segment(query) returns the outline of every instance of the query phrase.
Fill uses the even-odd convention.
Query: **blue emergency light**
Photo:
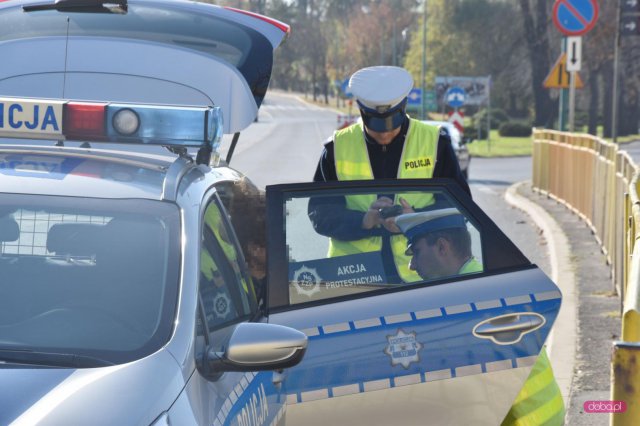
[[[57,100],[44,100],[28,98],[0,98],[0,137],[30,139],[54,139],[60,141],[76,141],[158,145],[176,148],[198,148],[206,153],[217,152],[221,141],[223,129],[222,110],[218,107],[166,106],[121,103],[80,102]]]

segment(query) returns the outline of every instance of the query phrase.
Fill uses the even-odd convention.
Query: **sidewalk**
[[[515,191],[516,198],[521,197],[520,203],[514,204],[520,208],[531,208],[526,201],[533,202],[547,213],[546,220],[551,222],[538,224],[547,240],[550,251],[552,273],[558,281],[573,276],[575,281],[573,315],[562,317],[562,312],[554,326],[552,345],[554,369],[560,386],[568,390],[566,425],[609,425],[609,414],[584,414],[583,403],[590,400],[610,400],[611,341],[618,339],[621,328],[620,315],[620,300],[613,292],[610,269],[589,227],[566,207],[550,198],[532,191],[531,182],[523,182],[510,187],[511,192]],[[553,263],[563,257],[562,253],[552,253],[554,245],[556,250],[562,243],[563,237],[568,245],[568,265]],[[576,345],[574,359],[565,359],[568,349],[575,338]],[[564,282],[559,282],[565,296],[569,296],[566,301],[570,303],[570,296],[563,286]],[[556,225],[562,232],[549,232]],[[536,222],[535,211],[527,211]],[[575,321],[575,328],[570,325],[566,321]],[[551,234],[545,236],[544,229]]]

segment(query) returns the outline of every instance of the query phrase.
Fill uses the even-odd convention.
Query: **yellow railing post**
[[[613,346],[612,363],[612,384],[611,399],[616,402],[611,406],[618,408],[611,410],[610,424],[613,426],[637,426],[640,418],[640,343],[614,342]]]
[[[626,411],[611,415],[611,425],[640,425],[640,198],[639,169],[630,156],[616,145],[590,135],[579,135],[535,128],[533,135],[533,185],[535,189],[546,193],[580,215],[593,231],[611,267],[614,285],[623,298],[622,331],[622,341],[614,344],[612,363],[612,400],[626,402]]]

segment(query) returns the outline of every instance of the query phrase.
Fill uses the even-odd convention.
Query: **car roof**
[[[0,56],[13,59],[0,66],[0,96],[198,106],[221,106],[224,120],[224,133],[235,133],[252,124],[267,89],[271,75],[274,50],[288,34],[289,28],[286,24],[253,14],[203,3],[174,0],[129,0],[127,14],[75,13],[53,10],[25,11],[23,6],[42,4],[44,0],[12,0],[0,3]]]
[[[107,198],[133,198],[162,199],[164,181],[175,158],[168,156],[131,152],[63,147],[51,147],[20,145],[0,145],[0,179],[2,183],[1,192],[10,193]]]

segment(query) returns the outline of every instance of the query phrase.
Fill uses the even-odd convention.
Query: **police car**
[[[218,158],[221,135],[236,133],[252,123],[268,86],[274,50],[289,32],[285,24],[247,12],[190,2],[152,0],[28,1],[0,2],[0,56],[12,59],[0,66],[0,424],[268,425],[277,424],[425,424],[495,424],[501,422],[523,384],[555,320],[562,299],[556,285],[530,263],[481,210],[453,183],[445,180],[392,182],[304,183],[267,186],[267,243],[266,284],[254,277],[240,235],[256,221],[256,211],[234,209],[234,188],[247,178]],[[328,256],[335,235],[319,234],[311,206],[330,208],[353,196],[369,197],[392,193],[409,199],[434,200],[464,216],[470,252],[483,266],[475,273],[423,278],[410,271],[392,278],[380,250]]]

